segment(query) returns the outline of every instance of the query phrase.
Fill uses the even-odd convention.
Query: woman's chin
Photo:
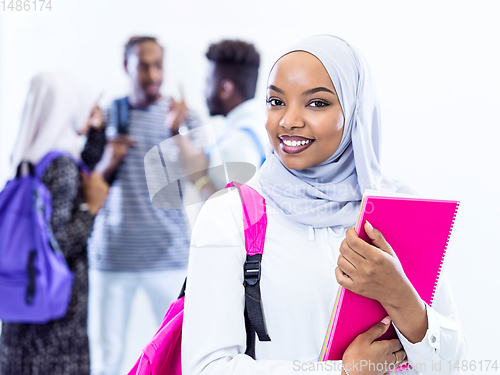
[[[284,155],[280,155],[279,153],[280,158],[283,163],[288,169],[297,170],[303,170],[312,166],[304,160],[299,160],[299,158],[293,155],[286,154]]]
[[[296,170],[303,170],[312,166],[313,166],[314,162],[310,160],[305,160],[309,158],[305,158],[303,154],[293,154],[287,153],[282,150],[281,145],[278,145],[279,148],[273,147],[275,153],[281,161],[286,168]]]

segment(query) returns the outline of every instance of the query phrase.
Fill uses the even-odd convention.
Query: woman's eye
[[[281,100],[272,98],[270,100],[269,98],[267,102],[272,106],[280,106],[284,104]]]
[[[325,107],[329,105],[330,104],[323,101],[317,101],[319,100],[315,101],[314,101],[309,104],[312,107]]]

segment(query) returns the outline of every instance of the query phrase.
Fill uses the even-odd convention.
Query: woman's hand
[[[365,229],[368,236],[372,239],[373,246],[358,237],[354,227],[348,229],[344,240],[341,245],[336,271],[336,277],[339,284],[355,293],[377,300],[384,305],[396,306],[402,303],[401,297],[407,295],[413,288],[406,276],[398,259],[391,247],[385,240],[382,234],[366,222]]]
[[[372,246],[358,237],[354,228],[349,228],[346,233],[346,237],[342,243],[335,273],[336,278],[340,285],[353,292],[379,301],[387,312],[400,332],[412,343],[420,342],[427,332],[427,315],[425,305],[406,276],[398,259],[391,247],[384,238],[381,232],[373,228],[370,223],[366,222],[364,228],[367,235],[372,241]]]
[[[387,317],[379,323],[370,328],[369,330],[357,336],[345,351],[342,360],[343,365],[349,375],[382,374],[386,373],[402,364],[406,358],[406,354],[399,340],[398,339],[375,341],[386,332],[390,324],[390,318]]]
[[[93,171],[89,177],[84,173],[82,173],[82,188],[85,202],[87,203],[90,212],[95,216],[104,202],[108,193],[109,185],[105,181],[101,175]]]

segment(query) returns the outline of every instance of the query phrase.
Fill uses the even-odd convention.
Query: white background
[[[326,1],[202,0],[180,1],[86,0],[52,0],[52,11],[0,11],[0,187],[7,179],[8,161],[18,125],[24,97],[30,77],[42,69],[59,67],[79,75],[96,90],[104,93],[102,104],[107,104],[113,98],[127,93],[128,83],[122,68],[122,48],[129,36],[143,34],[158,36],[166,48],[166,75],[163,90],[166,95],[179,96],[179,84],[183,85],[187,101],[204,119],[208,120],[203,94],[206,68],[205,53],[209,43],[225,38],[240,38],[255,43],[262,56],[261,72],[257,92],[263,104],[266,76],[277,54],[289,44],[301,38],[318,33],[330,33],[343,37],[359,48],[368,59],[377,83],[382,108],[383,130],[383,166],[386,174],[410,184],[422,194],[431,197],[461,200],[460,212],[447,258],[447,266],[463,326],[468,338],[468,360],[500,360],[498,312],[500,248],[497,235],[500,226],[498,197],[500,149],[499,141],[500,133],[500,23],[498,19],[500,4],[496,1]],[[135,300],[127,343],[127,357],[122,372],[129,369],[156,328],[147,300],[141,293]]]

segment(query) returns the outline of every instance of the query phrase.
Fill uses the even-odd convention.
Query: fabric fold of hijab
[[[318,35],[300,41],[287,50],[282,56],[297,51],[303,51],[312,54],[322,63],[329,75],[336,90],[344,115],[345,120],[341,142],[335,153],[321,164],[302,170],[288,169],[274,151],[268,153],[266,161],[259,171],[259,178],[262,189],[270,199],[269,203],[277,207],[292,220],[315,227],[346,227],[355,225],[363,192],[367,189],[381,190],[382,176],[379,162],[380,158],[380,125],[379,108],[372,79],[364,59],[355,49],[342,39],[329,35]],[[394,190],[389,186],[384,186],[384,190]]]
[[[21,161],[28,161],[35,164],[49,152],[53,150],[63,151],[72,155],[76,161],[80,160],[81,144],[78,133],[82,130],[97,100],[97,96],[82,82],[75,77],[63,71],[45,71],[34,76],[30,82],[30,86],[22,114],[21,124],[12,155],[12,173],[14,174],[17,167]]]

